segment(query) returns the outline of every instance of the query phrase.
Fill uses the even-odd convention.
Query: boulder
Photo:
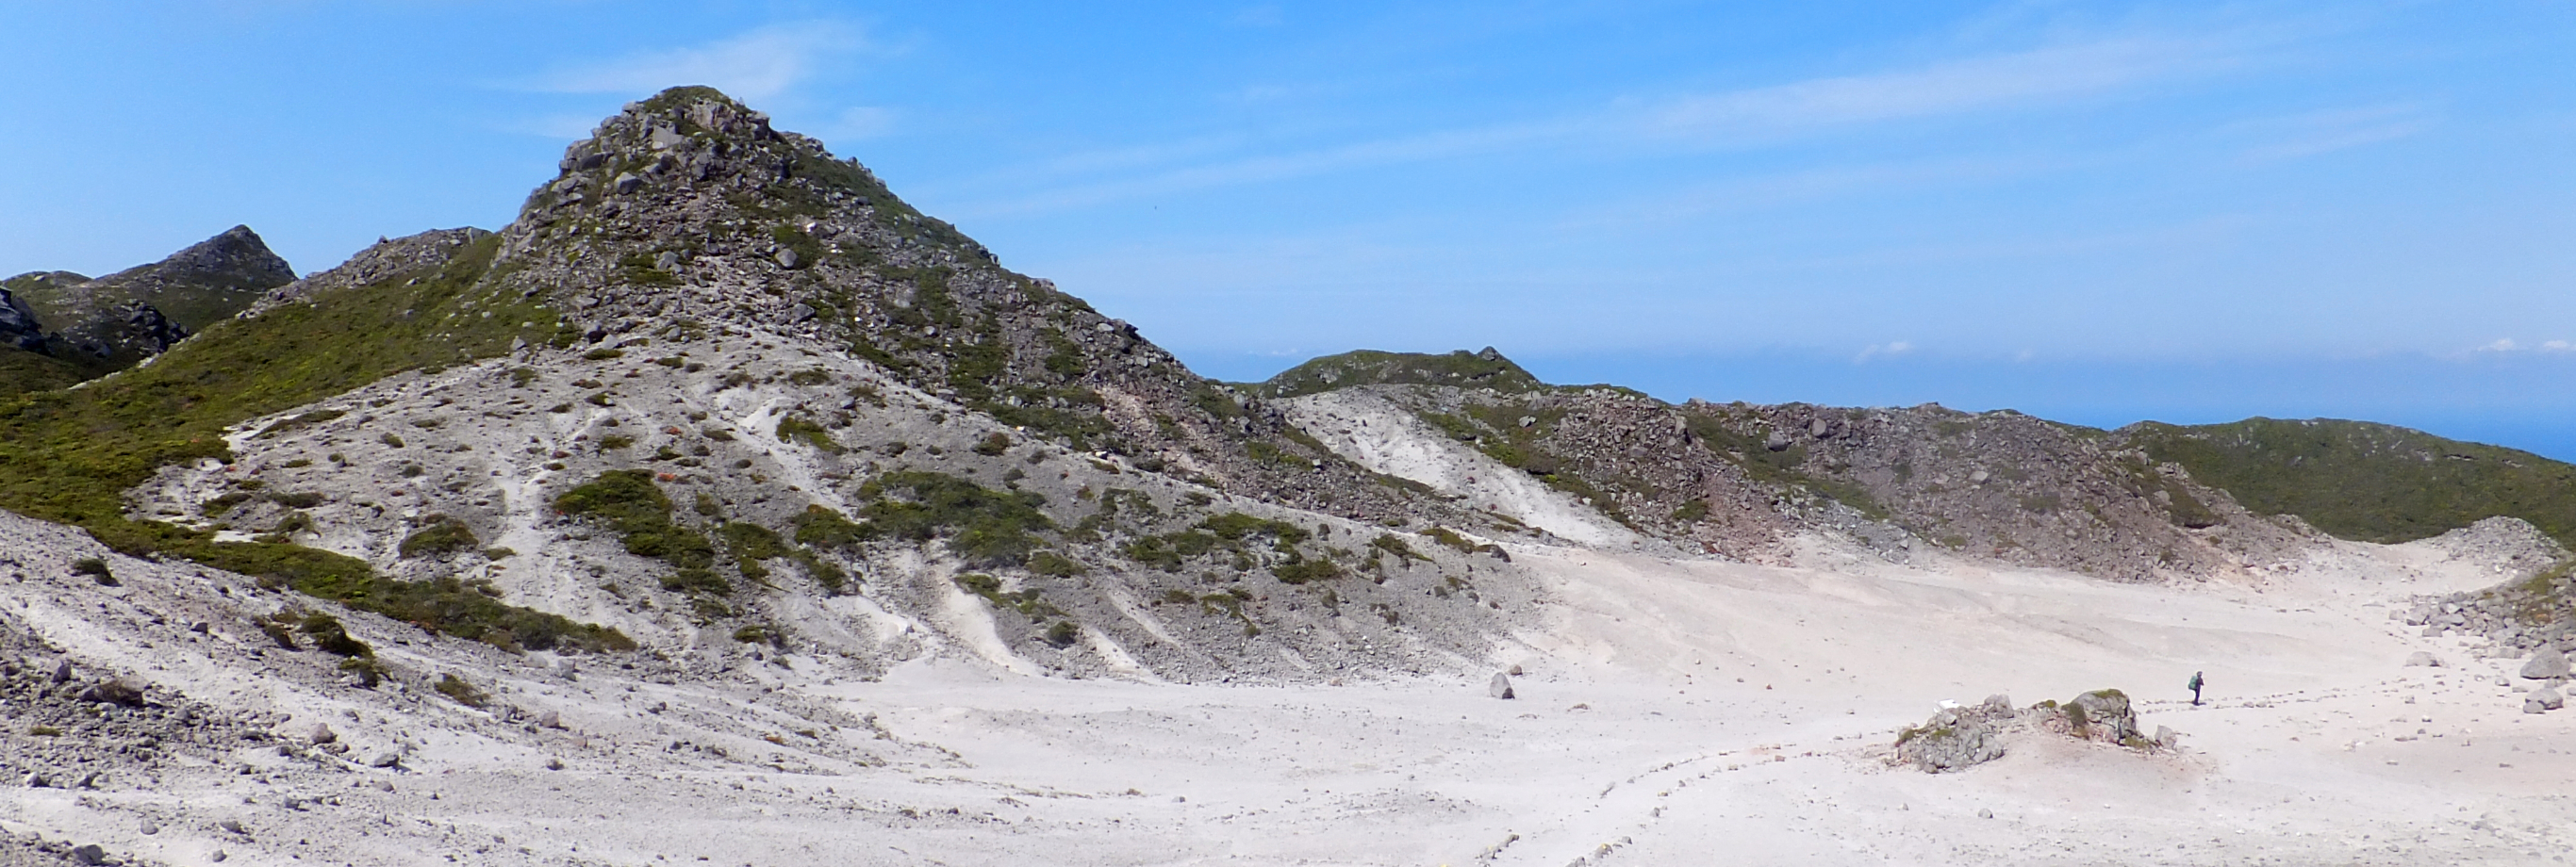
[[[2536,714],[2561,709],[2564,705],[2564,698],[2556,689],[2542,688],[2526,694],[2523,712]]]
[[[2552,680],[2569,677],[2570,673],[2570,664],[2565,654],[2554,647],[2548,647],[2536,652],[2522,667],[2519,673],[2522,678],[2537,680]]]
[[[2070,734],[2080,738],[2100,740],[2123,745],[2139,745],[2143,743],[2130,702],[2123,692],[2115,689],[2104,689],[2084,693],[2061,706]]]
[[[1508,675],[1498,672],[1489,683],[1489,695],[1494,698],[1508,700],[1516,698],[1515,693]]]
[[[1999,758],[2005,753],[1999,728],[2013,719],[2008,700],[2000,716],[1991,712],[1987,706],[1945,708],[1935,713],[1923,726],[1906,728],[1900,732],[1894,748],[1897,762],[1910,764],[1930,774],[1959,770]]]
[[[338,739],[337,734],[325,724],[316,723],[309,732],[308,737],[310,742],[317,745],[333,743]]]

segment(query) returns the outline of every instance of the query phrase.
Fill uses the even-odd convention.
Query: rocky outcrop
[[[1900,732],[1896,743],[1895,758],[1899,763],[1912,765],[1928,773],[1956,771],[2004,756],[2003,731],[2017,723],[2019,715],[2006,696],[1998,694],[1975,706],[1941,709],[1921,727],[1910,727]]]
[[[0,288],[0,344],[22,350],[42,351],[45,344],[45,333],[35,314],[27,304],[5,288]]]
[[[1929,773],[1956,771],[1999,758],[2007,752],[2007,740],[2033,733],[2097,742],[2143,751],[2171,748],[2181,735],[2161,726],[2152,739],[2142,733],[2127,696],[2117,689],[2089,691],[2063,703],[2048,700],[2017,711],[2005,695],[1995,695],[1974,706],[1942,708],[1923,725],[1900,730],[1891,759],[1897,764],[1910,765]]]
[[[19,275],[0,283],[16,295],[11,313],[0,313],[0,342],[76,361],[94,375],[122,368],[165,351],[190,334],[247,310],[269,291],[296,279],[291,267],[246,226],[237,226],[157,262],[94,279],[70,272],[42,272]],[[51,331],[34,328],[35,321],[49,324]]]

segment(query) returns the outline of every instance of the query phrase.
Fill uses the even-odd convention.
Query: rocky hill
[[[503,231],[445,230],[379,243],[343,265],[285,286],[142,368],[83,389],[37,395],[0,410],[0,501],[13,511],[81,525],[121,551],[193,559],[363,610],[510,647],[632,640],[717,667],[794,646],[862,676],[931,651],[977,655],[1008,668],[1171,678],[1374,676],[1461,664],[1529,604],[1501,549],[1434,528],[1474,521],[1459,505],[1333,456],[1260,399],[1196,377],[1126,326],[1039,282],[1002,270],[972,242],[908,209],[865,172],[711,91],[682,88],[629,108],[567,154],[563,169]]]
[[[1773,562],[1789,557],[1800,534],[1823,531],[1898,561],[1925,554],[2065,569],[2113,579],[2205,578],[2242,572],[2310,544],[2302,528],[2253,514],[2182,468],[2090,430],[2005,411],[1971,414],[1931,405],[1897,410],[1663,402],[1623,388],[1546,386],[1491,350],[1429,357],[1381,353],[1308,362],[1253,390],[1304,396],[1287,401],[1327,440],[1375,468],[1490,502],[1524,521],[1537,520],[1526,507],[1502,504],[1531,499],[1487,490],[1502,473],[1523,474],[1645,538],[1731,558]],[[1427,434],[1465,445],[1492,466],[1481,474],[1408,470],[1385,438]],[[1353,436],[1363,420],[1374,425],[1381,443],[1364,444]]]
[[[2344,538],[2391,543],[2430,537],[2497,515],[2524,519],[2564,543],[2576,541],[2576,466],[2517,450],[2452,440],[2392,425],[2328,419],[2288,420],[2256,418],[2227,424],[2186,426],[2148,422],[2123,428],[2113,437],[2123,444],[2184,467],[2196,478],[2229,491],[2238,501],[2259,512],[2296,514],[2317,528]]]
[[[295,280],[293,269],[246,226],[237,226],[159,261],[95,279],[67,271],[31,272],[0,281],[0,345],[53,358],[53,364],[22,358],[0,359],[0,394],[61,387],[60,378],[85,379],[126,367],[167,350],[189,335],[246,310],[268,292]]]

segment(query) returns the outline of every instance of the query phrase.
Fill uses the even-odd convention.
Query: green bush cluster
[[[861,536],[923,541],[944,538],[948,550],[974,567],[1022,566],[1038,545],[1037,533],[1053,530],[1056,526],[1041,510],[1045,498],[1030,492],[989,490],[964,479],[942,473],[907,471],[886,474],[863,485],[860,494],[873,500],[861,509]]]
[[[704,533],[672,521],[672,503],[646,470],[609,470],[558,497],[553,504],[558,511],[603,522],[618,535],[628,553],[659,559],[675,567],[675,574],[664,579],[664,586],[676,590],[722,594],[731,592],[731,585],[712,571],[716,548]]]
[[[397,547],[402,557],[439,556],[461,551],[481,548],[480,542],[464,523],[446,515],[432,515],[423,519],[424,527],[406,536]]]

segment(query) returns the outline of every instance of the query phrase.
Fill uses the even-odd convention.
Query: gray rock
[[[2524,704],[2524,712],[2529,713],[2540,713],[2561,709],[2564,705],[2564,698],[2556,689],[2542,688],[2526,694]]]
[[[1972,472],[1968,477],[1968,481],[1972,484],[1982,485],[1992,477],[1987,471],[1981,469]]]
[[[2169,748],[2177,745],[2180,734],[2169,727],[2160,725],[2156,730],[2153,740],[2158,747]]]
[[[657,255],[655,262],[655,269],[668,271],[678,264],[680,256],[676,251],[664,251]]]
[[[1765,449],[1775,452],[1785,451],[1793,444],[1793,440],[1787,433],[1775,430],[1765,439]]]
[[[102,847],[95,844],[86,844],[74,848],[71,852],[72,863],[80,865],[102,865],[108,863],[108,859]]]
[[[142,834],[148,836],[156,835],[160,832],[161,828],[157,823],[147,820],[140,824],[138,831]]]
[[[2570,673],[2570,664],[2565,654],[2554,647],[2547,647],[2534,654],[2520,669],[2520,676],[2527,679],[2540,680],[2551,680],[2568,677]]]
[[[1489,683],[1489,695],[1494,698],[1507,700],[1516,698],[1514,689],[1508,675],[1498,672]]]
[[[781,267],[790,268],[796,268],[800,260],[795,250],[782,248],[775,255],[775,260]]]
[[[236,834],[248,835],[248,833],[243,823],[236,819],[224,819],[217,824],[223,830]]]
[[[1999,758],[2005,753],[1998,728],[2009,716],[1999,719],[1991,715],[1981,705],[1975,708],[1946,708],[1936,713],[1923,726],[1907,728],[1899,734],[1895,755],[1900,762],[1909,763],[1928,773],[1959,770]]]
[[[641,187],[642,178],[631,173],[621,173],[613,180],[613,190],[620,195],[630,193]]]
[[[2417,651],[2410,654],[2403,663],[2407,667],[2443,667],[2442,661],[2429,652],[2423,651]]]
[[[316,723],[310,731],[308,737],[310,742],[317,745],[333,743],[338,739],[337,734],[325,724]]]
[[[2086,692],[2061,706],[2072,733],[2078,736],[2126,745],[2134,743],[2141,738],[2133,711],[2126,695],[2115,688]]]
[[[539,727],[547,729],[560,729],[564,727],[560,719],[559,712],[554,710],[546,710],[537,717],[536,723]]]
[[[74,676],[74,670],[67,657],[59,661],[51,676],[51,684],[60,685],[71,681]]]

